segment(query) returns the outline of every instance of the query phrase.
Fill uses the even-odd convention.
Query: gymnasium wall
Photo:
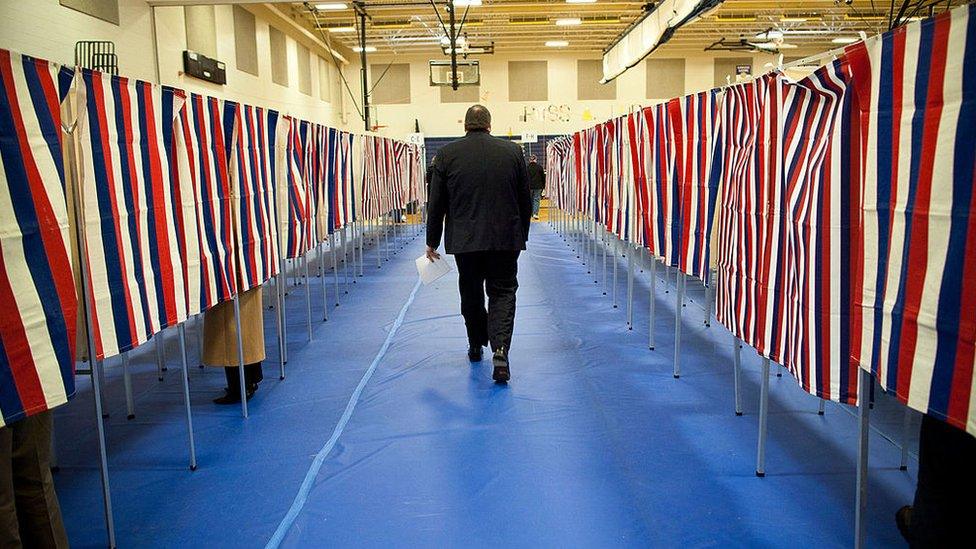
[[[247,6],[247,13],[254,16],[253,32],[256,44],[252,61],[256,61],[257,76],[238,69],[235,48],[235,11],[245,8],[224,5],[189,8],[199,10],[188,18],[184,7],[156,7],[155,28],[158,44],[159,71],[157,81],[151,9],[144,0],[119,0],[119,25],[104,21],[61,5],[58,0],[4,1],[4,17],[0,19],[0,47],[73,66],[75,42],[81,40],[109,40],[115,43],[121,75],[178,87],[191,91],[275,109],[285,113],[322,123],[343,127],[342,114],[347,97],[341,93],[338,74],[326,52],[312,37],[279,22],[274,25],[284,34],[284,51],[287,61],[287,87],[273,82],[269,20],[277,19],[265,6]],[[187,48],[187,32],[199,32],[202,26],[212,29],[212,38],[203,40],[202,45],[216,48],[216,59],[225,62],[228,84],[221,86],[182,75],[182,54]],[[300,56],[307,56],[309,63],[299,62]],[[202,42],[196,39],[195,44],[199,48]]]
[[[751,61],[754,75],[771,69],[764,64],[777,62],[773,55],[725,52],[718,55],[706,55],[701,52],[662,52],[653,57],[650,76],[646,60],[616,79],[615,99],[580,99],[581,95],[594,96],[600,93],[578,79],[578,72],[588,70],[587,64],[578,61],[596,60],[599,56],[567,54],[541,47],[538,54],[476,56],[481,64],[481,83],[477,91],[461,89],[464,96],[455,101],[439,87],[429,86],[428,60],[446,58],[442,56],[390,56],[371,55],[368,60],[371,71],[370,82],[391,62],[394,68],[374,87],[373,96],[377,103],[375,112],[380,133],[398,137],[415,130],[415,118],[426,136],[443,137],[463,134],[462,121],[465,110],[475,98],[489,107],[493,116],[493,134],[517,136],[526,131],[548,134],[571,133],[642,106],[661,102],[675,96],[713,88],[722,70],[736,70],[732,59]],[[546,61],[546,100],[526,101],[510,100],[510,93],[521,93],[524,80],[517,86],[510,86],[510,76],[518,79],[525,74],[510,74],[510,67],[521,72],[524,61]],[[671,77],[679,69],[659,60],[685,58],[682,83],[675,84]],[[399,65],[409,65],[409,85],[399,76],[405,73]],[[353,60],[348,74],[359,74],[358,58]],[[537,92],[538,82],[530,78],[531,92]],[[358,79],[350,84],[358,94],[361,88]]]

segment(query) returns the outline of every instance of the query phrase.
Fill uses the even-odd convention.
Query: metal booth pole
[[[705,300],[704,323],[705,327],[710,327],[710,322],[714,297],[713,280],[712,272],[710,268],[706,268],[705,273],[704,272],[706,278],[703,282],[705,287]]]
[[[164,336],[164,331],[161,331],[154,335],[154,347],[157,370],[158,380],[163,381],[164,377],[163,373],[167,371],[167,368],[165,362],[165,352],[164,345],[165,341]]]
[[[653,255],[649,251],[648,256],[650,261],[649,272],[650,277],[649,290],[649,334],[648,344],[651,351],[655,350],[655,324],[656,302],[655,290],[656,278],[656,266],[657,262]]]
[[[183,391],[188,433],[189,454],[190,464],[190,470],[195,471],[197,467],[193,426],[192,419],[192,412],[190,402],[188,371],[188,364],[185,339],[185,322],[178,325],[178,332],[182,370]]]
[[[233,297],[236,331],[238,356],[240,392],[242,413],[243,418],[248,418],[248,411],[246,393],[246,386],[244,369],[245,365],[244,360],[242,331],[240,317],[239,293]]]
[[[288,329],[286,313],[287,279],[287,271],[282,273],[284,276],[284,283],[281,283],[281,273],[277,278],[278,286],[280,286],[278,307],[279,319],[278,321],[281,327],[282,346],[281,347],[281,368],[280,377],[283,378],[284,374],[283,369],[283,365],[287,363],[288,357],[287,347]],[[286,266],[286,262],[282,261],[283,265]]]
[[[617,299],[617,293],[618,277],[617,275],[619,255],[619,241],[614,234],[613,247],[613,276],[612,299],[612,306],[614,309],[618,308]]]
[[[284,301],[283,290],[281,282],[281,276],[280,274],[274,278],[275,292],[273,296],[276,303],[276,323],[278,343],[279,359],[280,379],[284,379],[284,365],[287,361],[287,347],[285,342],[284,323]]]
[[[634,257],[636,248],[633,247],[631,243],[628,242],[626,248],[628,268],[627,305],[627,325],[629,330],[633,330],[633,296],[634,274]]]
[[[597,249],[598,238],[597,222],[595,216],[593,220],[592,243],[592,260],[590,264],[592,272],[594,276],[593,280],[594,284],[598,284],[597,271],[596,267],[597,263]]]
[[[307,250],[303,257],[305,282],[305,291],[307,315],[307,323],[308,341],[311,341],[312,337],[312,324],[311,305],[310,286],[308,262],[308,251]]]
[[[323,296],[323,322],[328,320],[328,300],[325,255],[325,242],[323,241],[318,244],[316,248],[318,251],[319,266],[321,273],[321,284]]]
[[[740,388],[741,366],[741,345],[737,338],[733,334],[732,338],[733,346],[733,367],[734,389],[734,408],[736,416],[742,416],[743,414]]]
[[[204,368],[203,359],[204,337],[204,315],[199,315],[199,319],[197,323],[198,326],[197,331],[197,341],[200,358],[199,365],[200,368]]]
[[[332,266],[334,282],[334,286],[336,299],[335,306],[339,306],[340,302],[340,289],[339,276],[337,266],[337,257],[335,231],[329,235],[329,243],[330,253],[332,260]]]
[[[854,549],[861,549],[865,548],[866,535],[865,512],[867,507],[868,485],[868,464],[870,413],[869,394],[874,382],[873,375],[859,367],[858,392],[858,437],[856,484],[855,535]]]
[[[384,234],[386,257],[383,259],[388,262],[391,256],[390,229],[390,225],[392,225],[392,217],[389,212],[384,217],[389,219],[384,221]]]
[[[342,227],[340,234],[340,245],[342,250],[343,278],[343,285],[344,293],[348,294],[348,286],[349,282],[347,257],[348,253],[346,243],[346,234],[348,225]]]
[[[377,268],[380,269],[382,265],[382,256],[380,242],[380,238],[377,236],[375,239],[375,247],[377,254]],[[376,230],[374,234],[379,235],[379,218],[377,218],[376,223]]]
[[[767,427],[768,413],[769,380],[770,362],[768,358],[763,357],[759,419],[759,432],[757,457],[756,476],[761,478],[765,476],[765,458]]]
[[[123,353],[121,356],[121,360],[123,371],[123,376],[127,414],[127,419],[130,420],[135,419],[133,393],[132,388],[131,375],[129,369],[129,362],[128,353]]]
[[[79,245],[79,256],[81,283],[84,299],[85,328],[87,343],[88,359],[92,381],[92,388],[99,453],[99,470],[101,479],[103,502],[103,510],[108,540],[108,548],[113,549],[117,546],[114,522],[107,456],[103,407],[102,402],[102,380],[104,376],[101,360],[96,359],[92,305],[93,300],[92,291],[88,277],[87,236],[84,226],[85,221],[84,206],[82,195],[83,189],[75,188],[73,205],[75,213],[77,237]],[[72,158],[77,166],[80,162],[78,155],[78,147],[74,145]],[[73,135],[68,130],[67,135]]]
[[[673,377],[676,379],[680,378],[680,368],[681,336],[682,310],[684,295],[684,285],[680,283],[682,274],[680,268],[676,267],[675,269],[679,278],[675,280],[677,286],[676,299],[675,324],[674,339],[675,343],[674,354]]]
[[[365,227],[361,222],[357,222],[357,226],[359,234],[358,243],[359,241],[359,275],[360,277],[364,276],[364,251],[365,231]]]
[[[824,399],[820,399],[818,413],[818,415],[823,416],[825,413],[825,401]]]
[[[608,231],[604,225],[602,228],[602,237],[601,246],[603,254],[603,290],[602,295],[607,296],[607,291],[608,280],[607,273],[607,262],[609,243]]]

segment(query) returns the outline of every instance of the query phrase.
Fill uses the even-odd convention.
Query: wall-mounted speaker
[[[222,85],[226,84],[226,80],[225,63],[210,58],[196,52],[187,50],[183,52],[184,70],[186,74],[203,80]]]

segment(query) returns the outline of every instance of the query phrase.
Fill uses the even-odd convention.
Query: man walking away
[[[464,123],[466,136],[443,147],[438,153],[432,176],[428,201],[427,256],[431,261],[440,257],[437,251],[443,231],[446,253],[455,255],[458,270],[461,305],[469,342],[468,358],[473,362],[481,361],[483,346],[490,344],[493,353],[493,380],[505,384],[510,378],[508,355],[514,324],[517,284],[517,261],[528,237],[532,206],[526,165],[521,148],[516,143],[490,136],[491,116],[485,106],[475,105],[467,110]],[[485,311],[485,292],[489,301]]]
[[[545,173],[543,168],[538,164],[536,155],[531,155],[529,164],[527,168],[532,196],[532,211],[533,219],[538,220],[539,216],[540,204],[543,192],[545,188]]]

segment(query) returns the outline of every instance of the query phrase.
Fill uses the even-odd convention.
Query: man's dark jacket
[[[535,190],[545,190],[545,174],[543,168],[536,162],[530,162],[527,168],[530,184],[530,189]]]
[[[491,136],[486,132],[469,132],[466,136],[445,146],[438,151],[430,186],[428,200],[427,244],[436,250],[444,232],[445,250],[450,254],[495,250],[524,250],[531,220],[532,204],[526,165],[521,148],[513,142]]]

